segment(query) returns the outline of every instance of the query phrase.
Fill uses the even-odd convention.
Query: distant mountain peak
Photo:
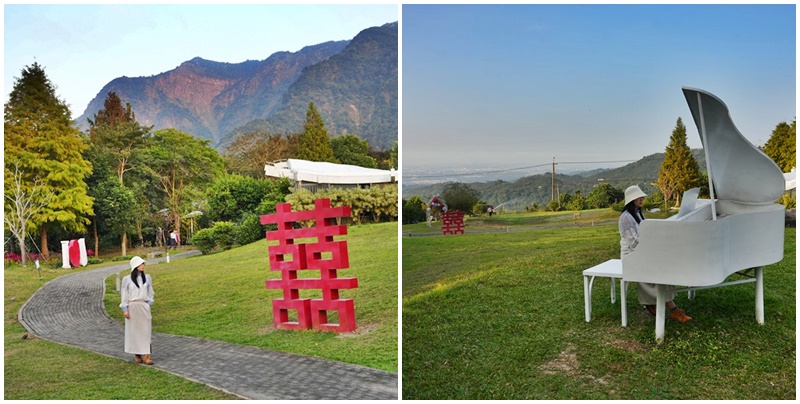
[[[198,56],[182,63],[172,70],[148,77],[119,77],[105,85],[76,122],[81,129],[88,129],[87,119],[101,109],[108,93],[114,91],[123,101],[130,103],[140,123],[159,129],[172,127],[212,141],[212,145],[220,147],[238,133],[251,129],[285,133],[302,128],[308,103],[312,101],[320,108],[332,136],[343,131],[367,139],[375,147],[390,147],[397,139],[397,22],[363,30],[354,40],[363,34],[375,36],[376,45],[368,49],[352,41],[330,41],[304,47],[298,52],[275,52],[263,60],[249,60],[238,63],[211,61]],[[387,93],[385,72],[393,72],[393,88]],[[393,99],[395,103],[377,102],[376,98]],[[349,56],[336,58],[346,50]],[[377,33],[384,30],[382,39]]]

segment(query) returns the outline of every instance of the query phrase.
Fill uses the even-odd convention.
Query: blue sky
[[[792,5],[404,5],[402,9],[402,167],[404,175],[435,167],[471,167],[516,168],[555,161],[588,161],[633,160],[664,151],[679,116],[687,127],[689,147],[699,148],[701,143],[680,87],[695,87],[713,93],[727,104],[736,127],[754,144],[763,144],[779,122],[791,122],[796,114],[796,11]]]
[[[400,20],[398,4],[370,5],[103,5],[97,4],[75,5],[8,5],[4,6],[4,103],[24,67],[36,61],[43,66],[48,77],[57,87],[57,95],[69,104],[74,118],[82,114],[89,103],[108,82],[120,76],[134,77],[155,75],[170,70],[195,57],[221,62],[237,63],[249,60],[262,60],[279,51],[295,52],[306,46],[333,40],[350,40],[362,30]]]

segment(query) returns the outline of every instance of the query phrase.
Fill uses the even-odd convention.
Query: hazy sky
[[[57,87],[57,95],[69,104],[74,118],[79,116],[107,82],[122,76],[134,77],[154,75],[174,69],[182,63],[196,57],[219,62],[237,63],[249,60],[262,60],[279,51],[295,52],[306,46],[333,40],[350,40],[362,30],[400,20],[398,4],[377,5],[73,5],[4,5],[4,103],[24,67],[36,61],[43,66],[48,77]]]
[[[714,94],[727,104],[736,127],[755,145],[765,143],[778,122],[791,122],[796,114],[796,18],[795,5],[505,5],[403,5],[402,12],[402,165],[404,172],[430,166],[515,168],[556,161],[637,160],[644,156],[664,151],[679,116],[687,128],[689,147],[702,147],[694,123],[680,88],[684,86],[699,88]]]

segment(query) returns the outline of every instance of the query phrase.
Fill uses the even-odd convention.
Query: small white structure
[[[785,182],[785,191],[789,192],[795,189],[796,189],[796,168],[792,168],[792,169],[789,173],[785,173],[783,174]]]
[[[294,182],[296,189],[304,188],[316,193],[316,189],[333,187],[344,188],[353,188],[357,187],[366,188],[374,185],[396,183],[396,173],[395,169],[387,170],[373,169],[350,165],[338,164],[326,162],[315,162],[298,159],[287,159],[289,160],[269,163],[265,165],[265,174],[270,177],[281,178],[288,178]]]

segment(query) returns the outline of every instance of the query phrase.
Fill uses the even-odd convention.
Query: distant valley
[[[598,184],[607,183],[622,191],[630,185],[639,185],[645,193],[652,194],[657,190],[652,184],[657,179],[660,166],[664,159],[666,153],[657,153],[644,157],[637,161],[618,168],[602,170],[593,170],[572,175],[560,174],[557,165],[555,177],[558,192],[573,194],[578,190],[585,198]],[[471,182],[453,177],[452,182],[465,183],[480,193],[482,200],[493,206],[501,206],[508,210],[523,210],[534,203],[542,207],[551,200],[552,186],[552,174],[548,172],[510,180],[498,180],[482,182]],[[441,192],[446,182],[415,186],[406,186],[405,180],[402,191],[403,200],[416,195],[426,200]],[[700,167],[701,171],[705,172],[705,159],[702,149],[693,149],[692,152]]]

